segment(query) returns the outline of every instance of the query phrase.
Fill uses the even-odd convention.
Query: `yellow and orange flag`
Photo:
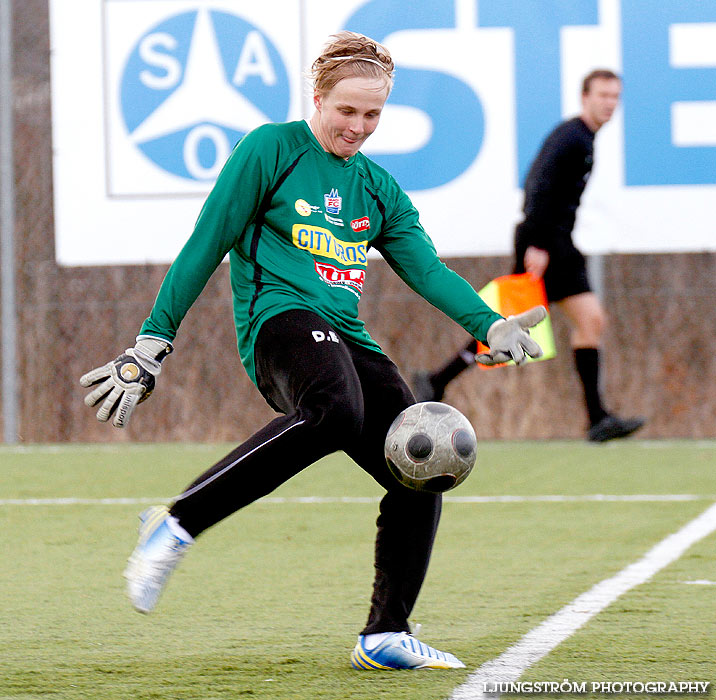
[[[545,319],[530,330],[530,335],[542,347],[543,355],[536,360],[527,356],[527,362],[550,359],[556,356],[556,350],[547,301],[543,280],[535,277],[529,273],[504,275],[490,282],[478,292],[481,298],[493,309],[505,317],[521,313],[535,306],[542,305],[548,309],[548,314]],[[478,364],[481,369],[487,369],[515,364],[511,362],[490,366]],[[489,348],[482,343],[478,341],[478,353],[489,352]]]

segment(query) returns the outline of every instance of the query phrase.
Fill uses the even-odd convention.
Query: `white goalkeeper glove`
[[[500,364],[512,360],[518,365],[525,363],[527,354],[533,358],[541,357],[543,352],[538,343],[530,337],[528,329],[538,324],[548,315],[544,306],[536,306],[520,314],[496,321],[490,327],[487,333],[487,344],[490,349],[490,353],[481,353],[476,355],[476,361],[481,364],[488,365]]]
[[[112,425],[121,428],[126,426],[136,405],[147,399],[154,389],[156,377],[161,373],[161,361],[173,351],[173,346],[166,340],[149,336],[138,336],[136,345],[112,361],[83,375],[80,379],[80,384],[84,387],[96,387],[83,399],[86,406],[93,406],[103,401],[96,415],[99,422],[105,422],[116,413]]]

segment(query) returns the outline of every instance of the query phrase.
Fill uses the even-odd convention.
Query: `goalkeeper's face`
[[[325,150],[346,159],[354,155],[377,127],[390,87],[388,81],[381,78],[351,77],[339,81],[330,91],[324,94],[316,92],[313,97],[316,110],[311,120],[311,126],[316,137]]]

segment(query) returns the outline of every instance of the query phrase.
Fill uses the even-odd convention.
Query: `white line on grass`
[[[0,499],[0,506],[54,506],[77,505],[137,505],[146,504],[165,503],[171,500],[164,497],[152,498],[93,498],[64,497],[60,498],[37,498],[15,499]]]
[[[675,533],[668,536],[638,560],[614,576],[599,583],[529,632],[524,637],[498,657],[484,664],[469,676],[466,682],[454,690],[449,700],[479,700],[499,697],[498,693],[489,690],[497,683],[508,683],[516,681],[527,669],[541,659],[619,597],[633,588],[647,581],[663,568],[679,558],[688,548],[716,530],[716,503]]]
[[[11,454],[30,454],[34,455],[102,452],[121,453],[132,451],[152,451],[158,448],[182,451],[194,451],[198,450],[212,452],[232,449],[234,443],[139,443],[118,442],[114,443],[36,443],[9,445],[0,444],[0,455]],[[510,451],[517,447],[524,446],[538,442],[557,448],[565,446],[572,447],[581,447],[588,450],[618,450],[624,447],[646,449],[667,449],[682,447],[687,444],[690,449],[716,449],[716,440],[708,438],[698,439],[687,438],[677,439],[641,440],[633,438],[627,441],[615,441],[605,444],[586,443],[582,440],[516,441],[506,440],[482,441],[481,445],[495,451]]]
[[[445,503],[468,504],[553,502],[558,503],[579,502],[677,502],[707,500],[713,500],[716,496],[712,495],[680,494],[645,494],[623,495],[587,494],[585,495],[533,495],[457,496],[444,496]],[[172,499],[165,497],[131,497],[103,498],[60,497],[50,498],[0,499],[0,506],[52,506],[75,505],[138,505],[152,503],[166,503]],[[341,496],[331,497],[313,496],[273,497],[261,498],[257,503],[272,504],[350,504],[379,503],[380,497]]]
[[[118,453],[150,451],[154,451],[158,448],[175,450],[179,452],[207,451],[212,452],[220,451],[222,446],[214,443],[134,443],[118,442],[116,443],[36,443],[32,444],[0,445],[0,455],[9,454],[53,455],[58,454],[85,453]],[[225,447],[230,448],[228,442]]]

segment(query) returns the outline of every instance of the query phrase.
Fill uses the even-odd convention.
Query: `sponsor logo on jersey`
[[[339,287],[346,288],[360,298],[362,292],[365,279],[365,270],[357,269],[341,269],[333,265],[315,261],[315,268],[320,277],[328,284],[333,287]]]
[[[353,219],[350,223],[352,229],[357,232],[365,231],[370,229],[370,222],[369,217],[365,216],[358,219]]]
[[[305,217],[311,215],[311,206],[303,199],[298,199],[295,203],[295,209],[300,215]]]
[[[367,266],[367,240],[355,242],[344,241],[334,236],[332,232],[324,228],[295,223],[292,228],[292,242],[298,248],[309,252],[314,255],[333,259],[345,264]]]
[[[335,217],[329,216],[328,214],[324,214],[326,221],[336,226],[344,227],[344,223],[343,220]]]
[[[342,197],[338,193],[338,189],[334,188],[328,194],[324,194],[324,204],[326,213],[337,215],[339,214],[342,206]]]

